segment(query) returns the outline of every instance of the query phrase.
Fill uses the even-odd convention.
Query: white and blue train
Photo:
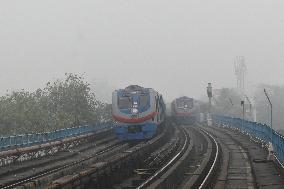
[[[122,140],[138,140],[149,139],[155,136],[165,120],[165,111],[166,107],[162,96],[158,92],[151,88],[144,88],[137,85],[131,85],[123,89],[115,90],[112,95],[112,111],[114,124],[115,128],[115,132],[117,137]]]

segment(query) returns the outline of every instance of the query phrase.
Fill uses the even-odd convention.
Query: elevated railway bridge
[[[112,123],[104,123],[93,126],[85,126],[69,128],[52,132],[3,137],[0,138],[0,189],[14,188],[24,189],[45,188],[108,188],[112,189],[141,188],[262,188],[270,189],[275,188],[284,189],[283,165],[284,161],[284,137],[266,125],[223,116],[214,116],[214,124],[210,127],[202,124],[188,125],[176,125],[171,120],[167,120],[165,129],[155,137],[150,140],[131,142],[120,141],[114,136]]]

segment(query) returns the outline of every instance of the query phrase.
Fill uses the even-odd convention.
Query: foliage
[[[65,80],[57,80],[54,82],[48,82],[44,89],[39,89],[34,92],[28,92],[23,90],[0,97],[0,129],[1,135],[6,135],[20,133],[43,132],[62,128],[87,124],[93,124],[104,121],[110,121],[111,119],[110,105],[103,103],[95,99],[95,94],[91,91],[88,83],[84,81],[84,78],[75,74],[66,74]]]
[[[220,94],[217,97],[213,98],[213,104],[214,104],[213,108],[213,112],[216,114],[230,116],[236,117],[240,117],[242,112],[240,102],[242,98],[242,96],[234,89],[227,88],[223,88],[220,90]]]
[[[250,98],[253,103],[254,101],[253,105],[256,110],[257,116],[257,122],[263,123],[269,125],[270,125],[270,107],[268,103],[267,99],[264,93],[264,88],[267,90],[273,105],[273,128],[280,130],[284,130],[284,125],[282,120],[284,109],[284,87],[278,86],[261,84],[257,88],[255,92],[254,98]],[[220,93],[213,101],[213,110],[215,114],[223,115],[242,118],[242,108],[240,104],[241,99],[245,100],[246,119],[252,119],[252,112],[249,111],[250,107],[249,107],[248,103],[243,96],[233,89],[223,88]]]

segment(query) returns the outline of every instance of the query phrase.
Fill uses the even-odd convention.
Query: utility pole
[[[209,112],[207,118],[207,122],[208,126],[211,126],[212,124],[211,110],[212,106],[212,96],[213,98],[212,89],[212,84],[210,83],[208,83],[207,89],[207,93],[209,100]]]
[[[267,93],[266,89],[264,89],[264,92],[268,101],[270,105],[270,119],[271,133],[271,143],[272,141],[272,134],[273,130],[272,132],[273,129],[272,120],[273,122],[272,117],[273,113],[272,115],[273,112],[272,111],[273,108],[272,103]]]
[[[257,117],[256,104],[257,104],[256,101],[257,100],[255,95],[253,98],[253,105],[254,103],[253,110],[253,121],[256,122],[257,122]]]
[[[271,137],[271,142],[269,142],[269,146],[268,148],[269,154],[267,159],[270,159],[271,155],[272,155],[274,150],[273,147],[273,132],[272,117],[273,119],[272,114],[273,116],[272,111],[273,108],[272,103],[267,93],[266,89],[264,89],[264,92],[268,101],[270,105],[270,119],[271,131],[271,135],[270,139]]]
[[[231,98],[229,98],[229,101],[232,106],[234,106],[233,102]]]
[[[242,121],[242,129],[244,132],[244,125],[245,111],[245,105],[244,100],[241,101],[242,111],[242,118],[243,116]]]
[[[246,65],[245,64],[245,57],[243,56],[237,56],[235,59],[234,63],[235,69],[235,73],[237,80],[237,88],[241,94],[244,94],[245,88],[245,76],[247,69]]]
[[[230,106],[228,112],[227,110],[227,114],[231,117],[233,116],[232,109],[234,105],[232,100],[229,96],[228,101],[229,99],[228,103]]]
[[[246,94],[245,97],[249,103],[250,107],[249,116],[251,119],[252,121],[252,104],[250,100]]]

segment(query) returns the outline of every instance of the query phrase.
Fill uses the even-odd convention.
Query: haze
[[[265,83],[282,85],[284,81],[283,75],[284,61],[283,47],[284,43],[284,2],[275,0],[271,1],[259,0],[238,0],[234,1],[222,0],[211,1],[199,0],[190,1],[148,0],[120,0],[110,1],[102,0],[74,1],[69,0],[53,1],[36,1],[4,1],[0,1],[0,63],[1,67],[0,76],[1,93],[3,94],[8,90],[22,89],[33,90],[39,87],[43,87],[47,81],[63,77],[65,72],[84,73],[88,81],[107,84],[106,88],[100,83],[97,90],[104,90],[116,88],[122,88],[130,84],[137,84],[158,89],[168,100],[180,95],[186,95],[198,98],[204,94],[207,83],[212,81],[214,88],[229,87],[235,87],[236,81],[233,66],[234,57],[240,55],[245,56],[248,69],[248,75],[247,86],[254,86],[258,83]]]

